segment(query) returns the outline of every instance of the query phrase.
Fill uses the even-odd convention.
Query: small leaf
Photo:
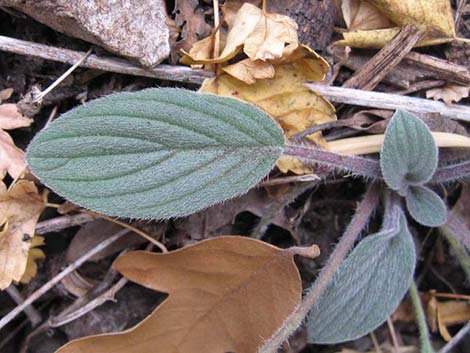
[[[410,186],[406,195],[406,202],[408,210],[414,219],[421,224],[431,227],[435,227],[443,225],[447,219],[447,210],[443,201],[435,192],[428,188],[423,186]]]
[[[149,89],[140,92],[116,94],[96,100],[69,112],[52,123],[49,128],[38,134],[28,148],[27,159],[33,173],[57,193],[77,204],[105,214],[124,217],[143,218],[164,218],[187,215],[211,205],[246,192],[270,171],[282,152],[284,143],[283,133],[273,119],[255,107],[233,99],[175,89]]]
[[[92,352],[97,353],[167,353],[174,352],[197,353],[222,353],[227,352],[254,353],[264,341],[269,338],[301,301],[301,285],[300,276],[293,259],[293,252],[250,238],[228,236],[214,238],[165,254],[136,251],[121,256],[114,265],[126,278],[152,289],[169,293],[168,297],[150,316],[133,328],[122,333],[87,337],[71,342],[60,349],[58,353]]]
[[[380,325],[393,313],[408,290],[415,266],[416,257],[414,243],[407,227],[406,218],[398,208],[393,211],[399,213],[399,220],[394,228],[367,237],[361,241],[339,268],[331,284],[309,314],[308,330],[311,343],[332,344],[356,339],[370,332]]]
[[[438,150],[433,137],[429,129],[420,119],[405,111],[397,111],[392,118],[387,127],[381,153],[381,157],[380,162],[385,182],[391,189],[395,190],[404,195],[409,185],[420,185],[430,180],[436,169],[438,160]]]

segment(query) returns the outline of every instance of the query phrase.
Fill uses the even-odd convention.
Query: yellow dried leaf
[[[7,88],[0,91],[0,103],[3,100],[9,99],[13,93],[14,92],[13,88]]]
[[[233,24],[228,33],[226,39],[226,44],[219,57],[215,58],[207,57],[207,42],[202,43],[198,42],[198,47],[193,52],[193,49],[182,58],[181,62],[187,64],[193,65],[202,64],[213,64],[226,62],[231,59],[243,49],[250,59],[255,60],[268,60],[282,57],[284,48],[286,44],[298,45],[297,29],[297,25],[294,20],[287,16],[278,14],[265,13],[257,7],[249,3],[244,3],[233,20]]]
[[[252,84],[256,82],[257,79],[262,79],[273,78],[275,74],[275,70],[273,65],[269,63],[259,60],[254,61],[250,59],[246,59],[241,61],[223,68],[222,70],[233,77],[248,84]]]
[[[455,37],[455,28],[450,4],[449,0],[377,0],[359,1],[343,0],[343,15],[346,23],[353,23],[353,27],[349,28],[350,31],[343,34],[344,39],[337,42],[335,44],[359,48],[381,48],[393,38],[398,32],[401,26],[408,24],[412,24],[420,28],[428,30],[425,38],[416,44],[416,47],[441,44],[453,41]],[[366,15],[365,10],[355,16],[359,17],[354,24],[352,16],[359,10],[358,6],[362,7],[366,5],[368,18],[373,20],[366,24],[362,17]],[[377,20],[385,15],[392,24],[384,29],[384,22]],[[353,4],[348,7],[345,3]],[[375,22],[375,26],[371,25]]]
[[[431,89],[426,91],[426,98],[432,98],[436,100],[442,99],[445,103],[450,105],[453,102],[457,102],[464,98],[469,97],[470,86],[463,86],[456,84],[449,83],[443,86]]]
[[[288,156],[281,156],[278,160],[276,164],[279,170],[283,173],[287,173],[290,171],[298,175],[309,174],[313,173],[314,169],[313,167],[303,163],[298,159],[294,157]]]
[[[302,289],[300,277],[291,252],[251,238],[227,236],[209,239],[176,251],[160,254],[138,251],[125,254],[118,259],[115,266],[126,278],[152,289],[169,293],[168,298],[148,317],[135,327],[122,333],[93,336],[73,341],[59,349],[57,353],[77,353],[82,352],[105,353],[159,353],[182,352],[200,353],[225,352],[254,353],[273,333],[300,302]]]
[[[20,281],[25,271],[26,267],[30,242],[33,237],[37,221],[45,206],[45,194],[39,194],[37,189],[33,182],[22,180],[16,183],[9,191],[3,182],[0,182],[0,226],[4,227],[0,234],[0,291],[9,286],[12,281]]]
[[[238,12],[245,2],[246,3],[250,3],[257,7],[261,4],[261,0],[226,0],[222,6],[221,7],[223,15],[223,19],[225,23],[229,26],[227,27],[232,28],[236,16]]]
[[[30,243],[30,247],[27,258],[26,268],[24,273],[20,280],[21,283],[28,283],[36,276],[37,272],[37,265],[36,261],[40,259],[44,259],[45,255],[43,251],[36,247],[45,245],[43,237],[39,236],[34,236]]]
[[[26,127],[32,124],[32,119],[27,118],[21,115],[18,111],[16,104],[0,104],[0,129],[6,130],[17,129],[15,128]]]
[[[367,2],[360,0],[343,0],[341,8],[345,22],[349,31],[364,30],[379,29],[393,27],[395,26],[386,16],[381,13],[372,5]]]

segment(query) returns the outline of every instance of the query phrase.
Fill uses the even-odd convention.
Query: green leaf
[[[393,211],[396,219],[393,229],[380,232],[363,239],[340,266],[330,285],[309,314],[307,327],[310,342],[320,344],[333,344],[356,339],[365,335],[375,329],[387,319],[397,307],[409,288],[415,267],[416,257],[414,243],[407,227],[406,219],[402,211],[396,207]]]
[[[114,216],[138,218],[164,218],[187,215],[211,205],[246,192],[270,171],[281,154],[284,146],[284,135],[277,123],[265,113],[253,106],[234,99],[202,94],[185,90],[160,88],[131,93],[120,93],[96,100],[65,114],[36,136],[27,150],[27,160],[33,173],[45,184],[57,193],[77,204],[98,212]]]
[[[428,188],[423,186],[411,186],[408,190],[406,197],[406,202],[409,213],[416,221],[423,225],[431,227],[437,227],[446,223],[447,217],[447,210],[445,205],[441,198],[435,192]]]
[[[402,195],[406,194],[406,190],[409,185],[421,185],[429,181],[437,168],[438,158],[438,150],[433,137],[429,129],[422,120],[411,114],[405,111],[397,111],[392,118],[387,127],[381,153],[380,163],[385,182],[392,189],[397,191]]]

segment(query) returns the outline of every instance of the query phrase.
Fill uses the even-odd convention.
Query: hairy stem
[[[377,179],[382,177],[379,162],[376,160],[355,156],[346,155],[342,155],[323,150],[317,147],[309,147],[298,145],[286,145],[284,152],[287,155],[293,156],[310,162],[322,164],[369,178]]]
[[[352,155],[343,155],[327,151],[315,146],[308,146],[289,144],[285,146],[284,154],[298,158],[305,161],[335,168],[343,171],[352,173],[366,178],[377,179],[383,179],[379,161],[374,159],[361,157]],[[429,183],[434,184],[445,183],[470,178],[470,160],[456,164],[438,168]]]
[[[338,268],[346,257],[364,228],[367,224],[379,201],[379,185],[376,183],[372,183],[367,190],[363,199],[360,203],[352,220],[335,249],[322,269],[316,280],[310,288],[304,298],[302,302],[286,320],[284,324],[274,334],[260,349],[257,353],[275,353],[284,341],[288,339],[290,335],[294,333],[301,324],[313,305],[315,304],[327,288]]]
[[[431,344],[425,315],[419,295],[416,283],[412,281],[409,292],[413,305],[420,334],[421,348],[421,353],[433,353],[435,352]]]

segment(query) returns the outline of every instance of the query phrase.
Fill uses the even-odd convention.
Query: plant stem
[[[288,339],[290,335],[294,333],[304,320],[311,308],[318,300],[327,288],[338,268],[346,257],[364,228],[367,224],[379,201],[379,185],[376,183],[372,183],[367,190],[363,199],[358,206],[355,214],[351,222],[348,226],[340,241],[331,255],[315,281],[308,291],[300,305],[288,317],[283,325],[274,334],[260,349],[257,353],[275,353],[284,341]]]
[[[445,183],[464,179],[470,177],[470,161],[468,160],[463,162],[456,164],[443,167],[437,169],[433,177],[429,183]]]
[[[325,165],[373,179],[377,179],[382,177],[379,161],[375,160],[356,156],[342,155],[323,150],[317,147],[309,146],[309,147],[298,145],[286,145],[284,152],[287,155],[293,156],[304,160]]]
[[[421,346],[421,353],[433,353],[435,352],[431,344],[428,329],[425,315],[419,295],[416,283],[412,281],[409,292],[413,305],[420,334]]]

